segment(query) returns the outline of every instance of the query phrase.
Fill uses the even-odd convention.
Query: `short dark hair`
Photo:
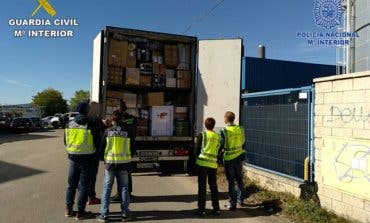
[[[119,110],[115,110],[114,112],[113,110],[112,116],[112,120],[116,122],[117,123],[119,123],[122,119],[122,114]]]
[[[213,130],[214,126],[215,128],[215,123],[216,123],[215,119],[211,117],[210,117],[206,119],[204,123],[205,123],[205,127],[209,130]]]
[[[232,123],[234,122],[235,118],[235,114],[233,112],[229,111],[228,110],[225,114],[225,116],[224,116],[227,122]]]

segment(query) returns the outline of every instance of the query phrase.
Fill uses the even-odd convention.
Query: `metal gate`
[[[309,170],[309,181],[313,180],[313,126],[313,87],[302,87],[304,88],[288,89],[244,94],[242,95],[241,122],[245,129],[246,139],[246,143],[245,147],[247,156],[247,165],[248,165],[291,178],[301,181],[304,180],[305,159],[308,158]]]

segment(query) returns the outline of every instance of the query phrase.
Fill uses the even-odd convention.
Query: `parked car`
[[[74,120],[74,119],[78,114],[78,112],[68,112],[70,113],[65,113],[60,119],[60,125],[63,129],[64,128],[68,121]]]
[[[29,132],[33,130],[34,125],[31,119],[29,118],[14,118],[11,123],[10,126],[11,131],[16,132]]]
[[[0,132],[1,130],[5,131],[9,129],[11,121],[11,115],[8,113],[6,113],[0,112]]]
[[[41,119],[43,127],[46,127],[51,125],[51,118],[52,120],[53,116],[48,116],[46,117],[45,117]]]
[[[50,121],[52,126],[56,129],[60,127],[60,118],[64,115],[62,114],[58,114],[60,113],[56,114],[55,113],[54,117],[52,117]]]
[[[32,120],[34,128],[43,128],[43,124],[41,118],[35,117],[31,117],[30,119]]]

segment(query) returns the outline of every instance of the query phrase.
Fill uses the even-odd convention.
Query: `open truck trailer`
[[[114,110],[118,109],[120,99],[124,100],[128,108],[127,112],[137,118],[137,128],[135,140],[136,152],[133,156],[134,167],[135,171],[151,170],[156,169],[163,172],[190,171],[194,168],[194,152],[196,135],[202,131],[205,118],[212,117],[216,120],[216,131],[224,125],[223,116],[226,111],[233,111],[239,118],[240,102],[240,91],[242,67],[243,47],[242,39],[199,40],[195,37],[131,29],[111,27],[107,27],[98,34],[93,43],[93,62],[90,94],[91,102],[96,102],[102,105],[104,116],[110,116]]]

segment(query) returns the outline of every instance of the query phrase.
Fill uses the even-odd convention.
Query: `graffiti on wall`
[[[359,123],[370,123],[370,111],[367,110],[363,107],[355,107],[357,106],[351,107],[345,107],[341,108],[337,106],[331,106],[330,111],[330,119],[328,119],[328,122],[334,122],[339,121],[343,123],[352,123],[350,122]]]
[[[370,192],[368,189],[370,186],[370,140],[361,140],[346,139],[334,137],[326,137],[324,140],[324,146],[322,160],[322,167],[321,172],[323,176],[323,184],[369,199],[370,199]]]

